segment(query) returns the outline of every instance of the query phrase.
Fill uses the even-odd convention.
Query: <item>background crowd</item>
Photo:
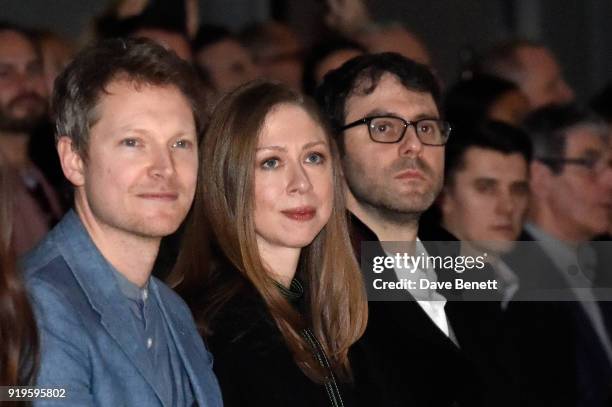
[[[358,0],[327,0],[323,32],[307,46],[287,22],[271,20],[258,22],[238,30],[220,25],[201,24],[197,1],[144,1],[125,0],[115,2],[92,22],[86,41],[72,41],[50,31],[0,22],[0,268],[0,298],[12,298],[13,303],[0,302],[0,384],[31,384],[38,355],[32,314],[15,260],[35,247],[73,205],[73,187],[65,180],[56,151],[49,106],[55,79],[85,42],[106,38],[127,37],[152,39],[195,67],[200,80],[192,85],[207,103],[199,114],[205,119],[216,109],[223,109],[223,96],[254,79],[270,79],[321,101],[321,82],[333,83],[333,74],[325,76],[355,57],[391,51],[429,67],[442,91],[441,115],[452,127],[445,153],[444,182],[433,206],[422,216],[418,235],[423,240],[457,240],[482,243],[471,249],[487,249],[500,255],[494,269],[503,283],[500,292],[503,309],[518,291],[517,269],[537,268],[506,255],[510,247],[499,242],[546,240],[552,237],[575,244],[609,240],[612,235],[612,132],[612,81],[580,104],[554,53],[544,43],[522,38],[509,38],[465,59],[455,81],[444,81],[420,35],[399,22],[385,23],[374,21],[365,3]],[[593,362],[606,378],[612,371],[612,343],[608,328],[609,310],[584,307],[586,325],[593,326],[593,338],[607,363]],[[166,279],[176,263],[184,233],[194,239],[193,231],[180,230],[164,239],[152,273]],[[531,338],[516,337],[519,351],[535,359],[542,357],[528,341],[554,342],[564,319],[543,325],[533,324]],[[599,262],[572,277],[607,287],[612,281],[605,245],[594,246]],[[556,386],[549,370],[536,368],[524,375],[534,382],[548,376],[550,388]],[[178,290],[188,301],[194,293],[194,288],[183,283]],[[527,275],[519,276],[522,288],[540,284]],[[204,143],[202,155],[211,166],[216,158]],[[564,257],[552,244],[550,251],[556,259]],[[195,211],[207,200],[196,198]],[[611,382],[602,386],[612,395]],[[589,370],[591,366],[574,367]]]

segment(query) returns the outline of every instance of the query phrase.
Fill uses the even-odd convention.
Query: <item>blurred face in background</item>
[[[244,83],[251,81],[259,76],[259,72],[247,50],[238,42],[230,38],[227,38],[207,46],[197,52],[195,59],[196,63],[208,73],[211,81],[217,92],[222,93],[229,92]]]
[[[346,62],[351,59],[357,56],[362,55],[361,51],[354,49],[341,49],[332,53],[319,62],[315,70],[315,77],[317,84],[321,84],[324,76],[330,71],[335,69],[341,66]]]
[[[284,83],[296,90],[301,90],[301,83],[303,67],[302,54],[302,46],[296,35],[287,27],[283,25],[277,24],[270,29],[273,35],[274,40],[269,42],[264,49],[260,50],[255,61],[261,73],[264,77]]]
[[[45,33],[40,40],[44,69],[45,81],[48,94],[52,94],[55,79],[59,74],[68,64],[72,58],[75,51],[73,47],[70,43],[58,36],[52,33]]]
[[[546,48],[526,46],[516,50],[516,55],[522,68],[522,72],[518,77],[518,84],[528,99],[532,110],[550,104],[563,104],[574,100],[574,93],[563,77],[561,69],[555,58]]]
[[[45,116],[47,109],[47,93],[44,80],[42,61],[33,44],[30,40],[18,32],[8,30],[0,32],[0,131],[27,133],[34,129]]]
[[[425,45],[418,37],[401,26],[385,28],[364,33],[358,36],[358,41],[371,53],[395,52],[422,64],[431,66],[432,62],[430,53]]]
[[[556,222],[562,238],[573,241],[582,241],[591,239],[596,236],[607,232],[609,219],[612,208],[612,157],[607,136],[603,134],[601,129],[593,126],[583,125],[567,130],[564,159],[574,159],[584,160],[584,164],[568,163],[563,166],[559,174],[546,173],[546,182],[542,185],[546,193],[545,202]]]
[[[529,186],[528,163],[521,154],[505,154],[495,150],[476,147],[471,147],[466,150],[462,158],[462,164],[454,173],[448,185],[444,186],[441,202],[443,225],[460,240],[476,242],[476,246],[484,246],[487,250],[504,251],[510,248],[510,243],[518,238],[527,208],[529,196]]]
[[[505,92],[492,104],[487,113],[489,119],[506,123],[515,126],[520,126],[523,120],[530,111],[530,106],[527,97],[519,90]]]

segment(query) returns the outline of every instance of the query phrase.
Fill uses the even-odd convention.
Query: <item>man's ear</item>
[[[74,186],[78,187],[83,185],[85,180],[84,174],[85,164],[80,154],[76,151],[73,148],[72,140],[66,136],[61,136],[57,144],[57,149],[62,169],[65,176]]]
[[[546,195],[550,187],[551,182],[554,175],[551,170],[548,166],[536,160],[533,160],[530,165],[530,187],[532,196],[536,197],[540,197]]]
[[[440,210],[441,215],[444,217],[444,215],[448,216],[448,215],[451,210],[451,200],[449,197],[449,186],[445,185],[442,189],[439,194],[435,200],[434,205],[437,205]]]

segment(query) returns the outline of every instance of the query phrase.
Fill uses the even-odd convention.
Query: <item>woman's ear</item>
[[[84,173],[85,164],[81,156],[73,147],[72,140],[66,136],[61,136],[57,144],[57,149],[62,169],[65,176],[74,186],[78,187],[84,185],[85,180]]]

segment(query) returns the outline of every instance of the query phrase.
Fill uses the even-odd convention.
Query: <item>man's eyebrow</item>
[[[366,117],[377,116],[381,115],[383,116],[387,115],[398,116],[398,114],[387,110],[379,109],[378,108],[372,110],[367,113],[366,112]]]
[[[435,112],[422,112],[410,118],[407,118],[395,112],[390,111],[376,108],[366,113],[365,117],[380,116],[393,116],[405,119],[403,120],[414,121],[424,119],[439,119],[439,114]]]
[[[601,149],[596,148],[592,147],[588,147],[581,151],[581,154],[593,156],[598,156],[602,155],[602,153]]]
[[[496,183],[499,181],[495,178],[487,177],[477,177],[479,178],[475,178],[474,181],[476,183],[484,183],[482,182],[491,183]]]
[[[135,126],[131,124],[127,124],[117,128],[115,132],[117,136],[122,136],[126,133],[145,136],[152,134],[150,130],[143,128],[139,126]],[[172,137],[186,137],[197,138],[197,133],[195,129],[183,128],[185,129],[180,129],[172,134]]]

